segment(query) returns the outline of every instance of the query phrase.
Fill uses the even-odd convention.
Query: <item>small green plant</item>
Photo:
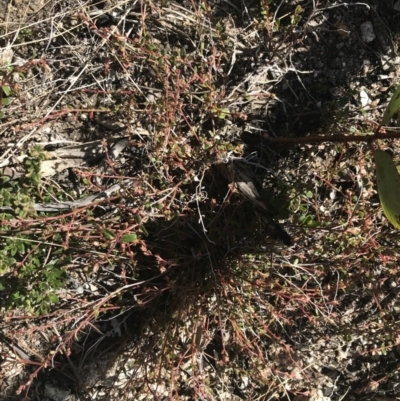
[[[13,85],[11,82],[11,75],[14,71],[14,67],[6,63],[0,67],[0,119],[4,118],[5,115],[2,109],[10,104],[10,98],[13,94]]]
[[[292,27],[296,27],[301,19],[303,11],[304,11],[302,7],[299,5],[297,5],[293,15],[292,14],[290,18],[291,20],[291,25]]]
[[[40,166],[42,161],[46,159],[46,155],[43,150],[40,146],[34,146],[30,151],[28,157],[24,161],[25,167],[27,171],[26,177],[33,186],[36,187],[40,184],[41,175],[40,177]]]
[[[59,302],[56,292],[64,286],[65,273],[60,262],[56,260],[52,263],[46,264],[46,254],[41,244],[38,245],[32,242],[31,235],[21,235],[11,238],[7,238],[0,254],[0,266],[3,274],[0,279],[0,289],[9,295],[6,299],[6,307],[13,307],[22,308],[29,311],[33,311],[36,315],[49,313],[50,305]],[[13,274],[4,274],[7,271]]]
[[[26,29],[21,29],[21,30],[18,35],[17,40],[19,43],[30,40],[32,40],[33,36],[33,30],[30,28],[24,28]]]
[[[0,119],[3,118],[4,118],[4,111],[3,113],[2,108],[9,105],[10,101],[9,97],[11,93],[11,89],[10,86],[6,85],[0,85]]]
[[[45,242],[35,230],[25,230],[24,234],[14,231],[12,223],[15,219],[15,215],[22,220],[32,216],[37,216],[34,207],[34,200],[37,195],[40,179],[40,163],[46,157],[41,148],[36,146],[31,149],[24,163],[27,171],[26,177],[19,182],[7,182],[7,179],[3,179],[3,186],[0,190],[0,206],[8,207],[7,212],[0,215],[0,239],[1,243],[0,258],[0,290],[6,294],[6,307],[16,307],[31,311],[38,315],[48,313],[50,305],[58,302],[57,291],[64,286],[65,273],[62,267],[66,259],[64,254],[62,258],[54,251],[49,254],[45,249]]]

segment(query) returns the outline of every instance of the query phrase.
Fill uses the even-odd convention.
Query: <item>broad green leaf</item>
[[[132,242],[137,240],[137,235],[135,234],[126,234],[122,236],[121,241],[124,242]]]
[[[394,163],[390,155],[383,150],[377,149],[374,153],[374,157],[376,166],[378,193],[382,207],[387,218],[395,228],[400,229],[400,176]]]
[[[10,86],[2,86],[2,89],[4,93],[6,96],[10,96],[11,91]]]
[[[59,303],[59,299],[57,295],[52,293],[50,294],[49,295],[49,301],[53,303],[57,303],[55,304]]]
[[[400,85],[398,85],[386,109],[382,119],[381,125],[387,125],[391,118],[399,111],[400,107]]]

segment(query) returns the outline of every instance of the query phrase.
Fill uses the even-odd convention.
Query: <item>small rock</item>
[[[369,21],[368,21],[364,23],[360,26],[362,39],[365,43],[369,43],[373,41],[376,37],[374,32],[372,23]]]
[[[44,392],[46,397],[47,397],[54,401],[67,401],[70,395],[70,391],[63,390],[54,386],[50,383],[46,383]]]
[[[360,96],[361,107],[364,108],[368,105],[371,101],[367,93],[363,90],[362,91],[361,89],[359,97]]]
[[[0,65],[4,65],[11,64],[13,58],[14,52],[10,45],[8,45],[0,54]]]

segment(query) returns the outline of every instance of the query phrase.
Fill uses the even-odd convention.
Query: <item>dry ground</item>
[[[288,400],[293,401],[394,400],[400,397],[399,264],[399,235],[383,217],[376,190],[372,155],[366,142],[332,142],[332,135],[370,135],[375,130],[400,74],[400,60],[397,49],[400,4],[394,1],[255,0],[175,1],[129,0],[90,1],[68,0],[0,0],[0,166],[2,173],[0,201],[1,400]],[[263,201],[292,237],[293,245],[288,247],[265,225],[251,202],[239,193],[223,169],[231,160],[245,166]],[[376,143],[399,159],[399,145],[393,140]],[[271,138],[290,138],[291,144],[271,143]],[[327,141],[317,143],[313,138],[323,136]]]

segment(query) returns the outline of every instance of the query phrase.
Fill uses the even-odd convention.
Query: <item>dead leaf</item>
[[[340,36],[344,38],[348,38],[350,36],[351,30],[349,26],[349,25],[342,21],[339,21],[335,23],[334,26],[337,30],[337,32]]]

